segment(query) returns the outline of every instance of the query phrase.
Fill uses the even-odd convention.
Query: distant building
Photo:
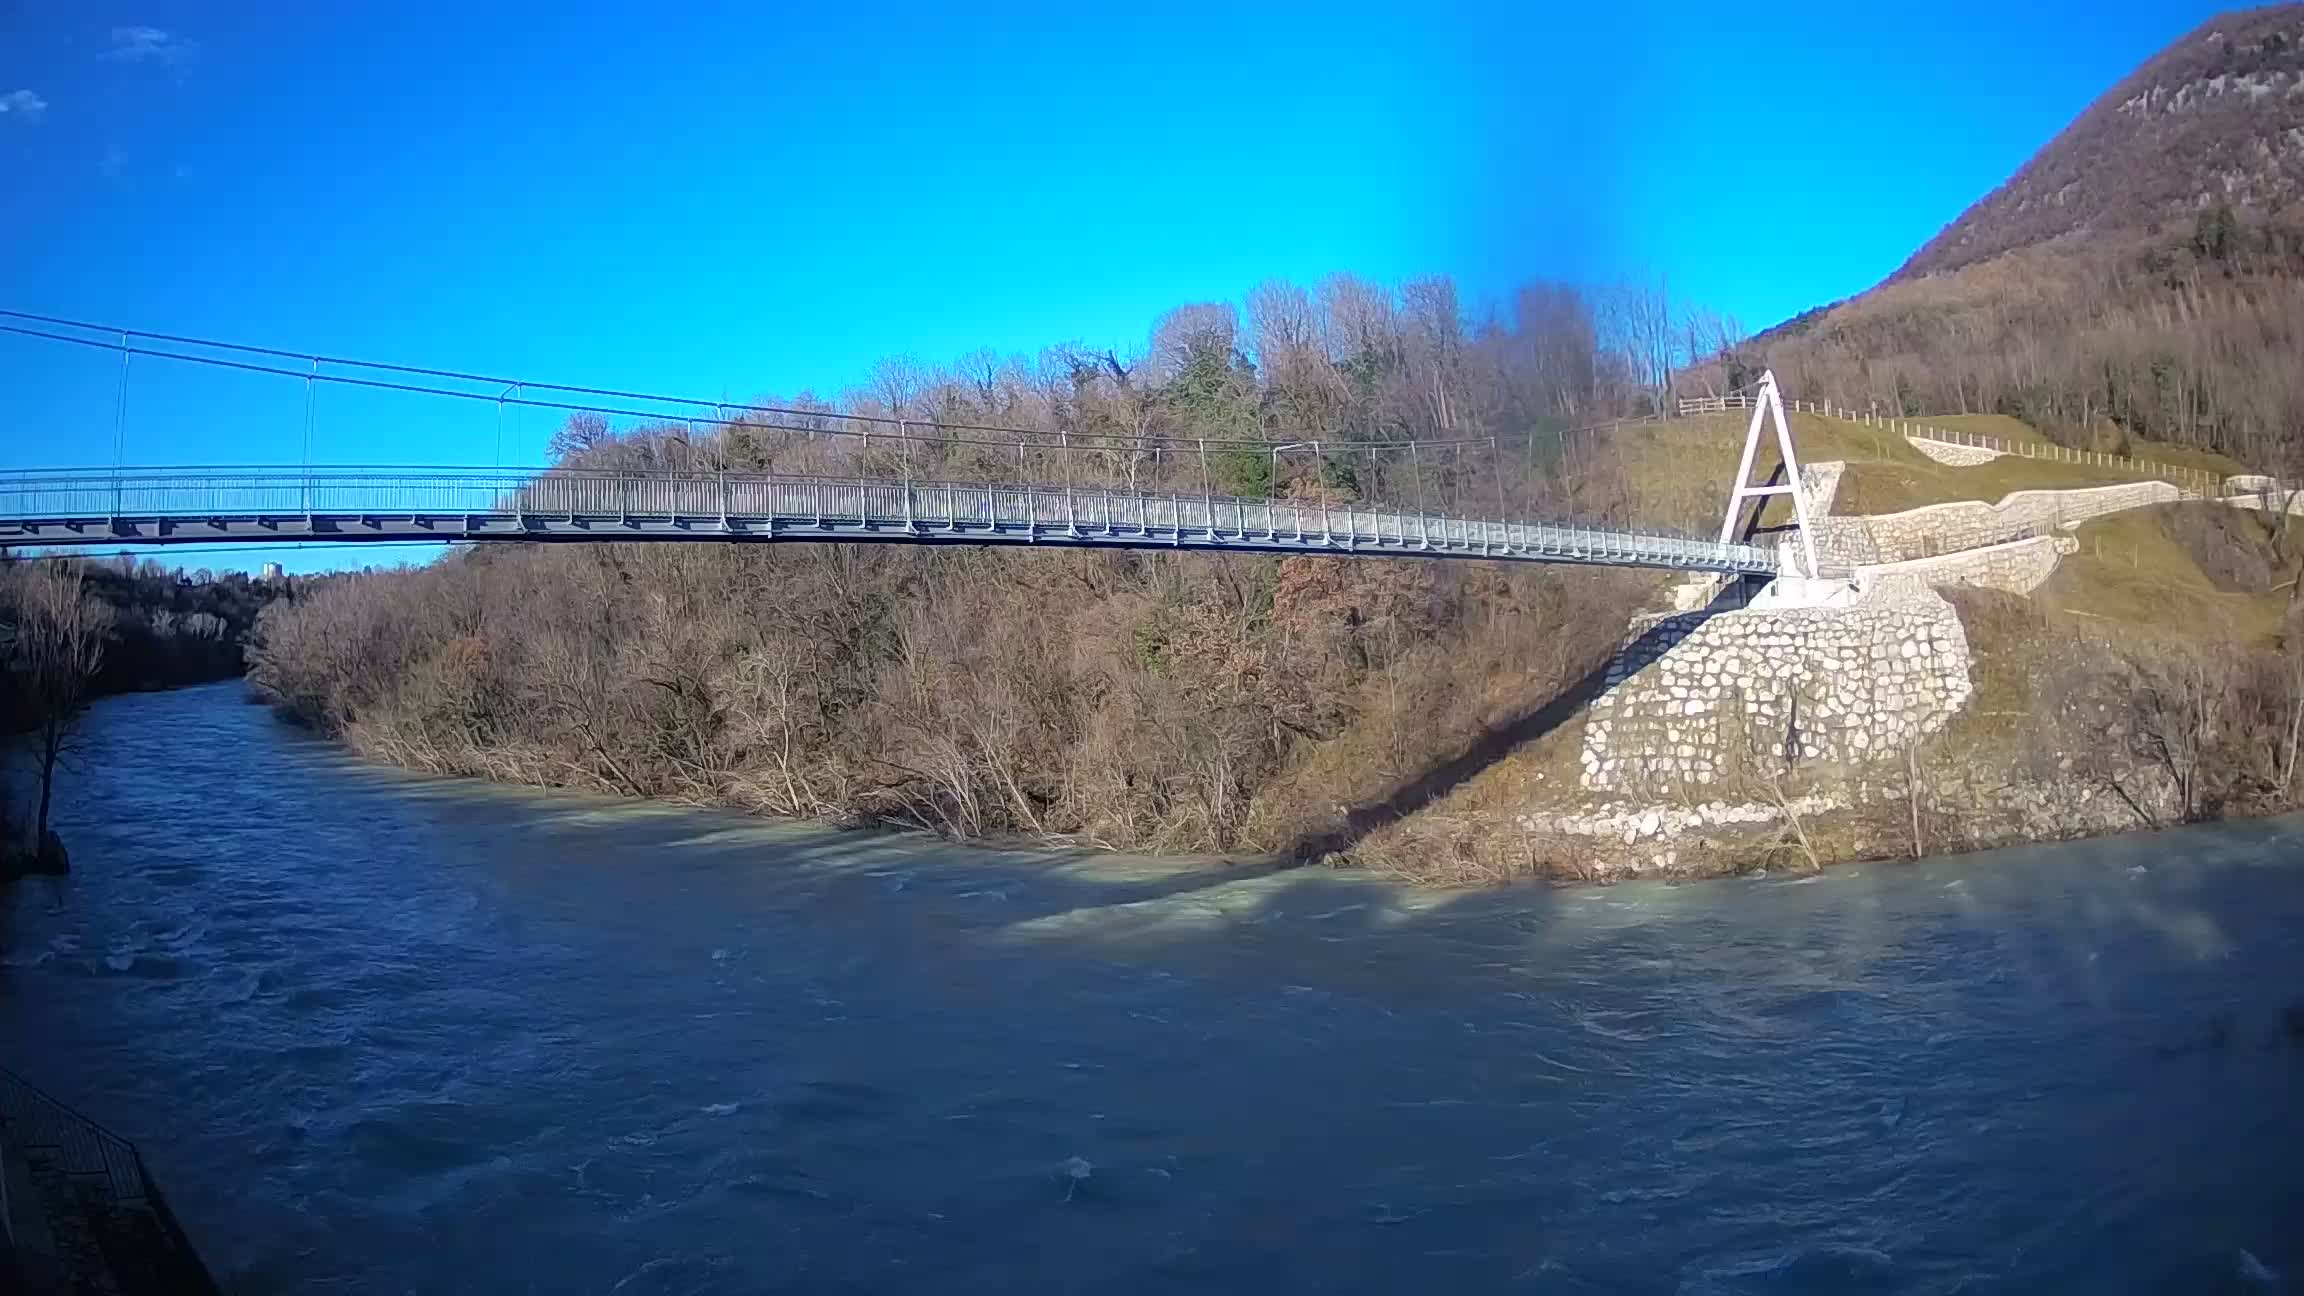
[[[261,565],[260,574],[260,579],[267,582],[277,582],[284,579],[284,571],[282,565],[277,562],[266,562]]]

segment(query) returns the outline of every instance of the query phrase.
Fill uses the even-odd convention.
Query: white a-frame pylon
[[[1748,432],[1719,537],[1721,543],[1732,542],[1746,499],[1789,494],[1792,498],[1805,571],[1785,574],[1815,576],[1819,573],[1807,495],[1779,390],[1771,370],[1760,378]],[[1751,476],[1764,422],[1772,420],[1785,473],[1785,483],[1771,486],[1751,484]]]

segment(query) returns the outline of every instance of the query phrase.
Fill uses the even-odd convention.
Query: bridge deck
[[[0,474],[0,545],[103,546],[231,541],[855,541],[1066,546],[1456,557],[1770,574],[1778,568],[1774,553],[1755,546],[1635,532],[1477,519],[1320,502],[1082,489],[1037,484],[997,485],[734,474],[634,474],[433,469],[140,469],[122,471]]]

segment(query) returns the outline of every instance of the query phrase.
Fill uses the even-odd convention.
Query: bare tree
[[[1913,859],[1924,858],[1926,851],[1922,828],[1922,802],[1924,795],[1920,766],[1921,739],[1916,735],[1905,747],[1905,776]]]
[[[2139,755],[2163,769],[2174,787],[2180,819],[2189,823],[2200,813],[2204,771],[2217,741],[2228,702],[2230,674],[2227,664],[2198,651],[2172,650],[2163,657],[2139,662],[2131,704],[2131,725]]]
[[[2304,737],[2304,654],[2292,643],[2285,654],[2285,682],[2287,694],[2288,712],[2283,756],[2281,762],[2280,787],[2282,795],[2292,800],[2295,794],[2295,780],[2300,737]]]
[[[1389,294],[1381,287],[1350,275],[1338,274],[1325,279],[1318,289],[1326,349],[1332,362],[1341,367],[1355,363],[1383,365],[1393,357],[1397,341],[1396,312]]]
[[[594,466],[585,459],[601,447],[613,441],[613,432],[606,416],[596,412],[582,411],[569,415],[563,426],[553,433],[547,448],[548,455],[556,463],[572,463],[582,466]]]
[[[1163,314],[1153,327],[1151,338],[1151,357],[1160,379],[1171,379],[1184,373],[1196,363],[1227,362],[1237,346],[1238,323],[1236,310],[1227,303],[1195,303],[1177,307]]]
[[[1653,283],[1630,281],[1603,296],[1601,304],[1610,344],[1619,352],[1633,384],[1651,393],[1660,404],[1668,397],[1679,342],[1666,281],[1660,279]]]
[[[53,857],[49,826],[56,769],[62,757],[73,747],[113,619],[112,609],[87,591],[78,564],[44,561],[14,572],[9,593],[17,611],[11,666],[22,674],[24,692],[29,702],[39,774],[39,794],[33,844],[45,862]]]
[[[1402,296],[1412,354],[1412,400],[1422,409],[1421,424],[1443,434],[1454,431],[1465,416],[1464,375],[1464,339],[1461,309],[1454,283],[1444,275],[1411,281],[1403,287]]]

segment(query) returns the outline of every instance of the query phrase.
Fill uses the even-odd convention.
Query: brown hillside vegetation
[[[978,834],[1058,834],[1155,850],[1289,849],[1333,841],[1367,805],[1402,812],[1459,778],[1598,663],[1657,577],[1639,573],[1387,560],[917,549],[902,546],[603,545],[480,548],[420,570],[338,579],[266,616],[252,668],[259,689],[364,751],[420,769]],[[1419,282],[1396,294],[1341,278],[1312,291],[1269,284],[1250,296],[1246,338],[1229,306],[1189,306],[1164,318],[1141,358],[1059,348],[1036,361],[974,356],[948,372],[892,361],[841,404],[850,412],[1096,437],[1098,449],[1021,464],[1014,444],[836,439],[795,423],[614,429],[596,417],[573,418],[556,444],[564,465],[1076,482],[1081,490],[1148,488],[1335,501],[1420,501],[1439,511],[1695,523],[1716,517],[1718,487],[1640,500],[1606,439],[1539,431],[1652,403],[1664,378],[1628,317],[1567,288],[1529,289],[1511,319],[1467,332],[1445,281]],[[1409,437],[1451,444],[1488,434],[1496,445],[1401,454]],[[1366,443],[1354,452],[1302,448],[1342,437]],[[1234,439],[1207,456],[1190,451],[1199,437]]]
[[[2152,60],[2095,103],[2004,186],[1973,206],[1886,283],[1858,297],[1800,317],[1698,367],[1694,385],[1742,380],[1772,366],[1792,391],[1902,415],[2003,415],[2039,428],[2058,441],[2120,451],[2139,438],[2217,450],[2257,468],[2294,476],[2304,462],[2304,178],[2304,6],[2290,5],[2218,17]]]
[[[2153,58],[2103,95],[2012,177],[1919,250],[1891,281],[1955,271],[1997,256],[2076,233],[2149,230],[2217,204],[2265,217],[2283,218],[2304,198],[2304,5],[2289,4],[2219,15]]]
[[[417,769],[839,819],[896,821],[958,834],[1064,834],[1117,846],[1167,850],[1279,849],[1338,827],[1342,807],[1390,798],[1592,669],[1654,578],[1640,574],[1392,560],[1048,553],[871,546],[600,545],[485,548],[418,571],[343,579],[269,615],[254,679],[282,704],[343,734],[358,750]]]
[[[2144,440],[2213,449],[2262,470],[2293,475],[2304,446],[2304,363],[2304,263],[2282,230],[2248,225],[2220,258],[2172,235],[2026,250],[1940,276],[1895,282],[1834,308],[1813,322],[1756,338],[1730,362],[1735,369],[1773,368],[1790,389],[1873,406],[1898,417],[1995,413],[2021,420],[2068,444],[2128,453]]]

